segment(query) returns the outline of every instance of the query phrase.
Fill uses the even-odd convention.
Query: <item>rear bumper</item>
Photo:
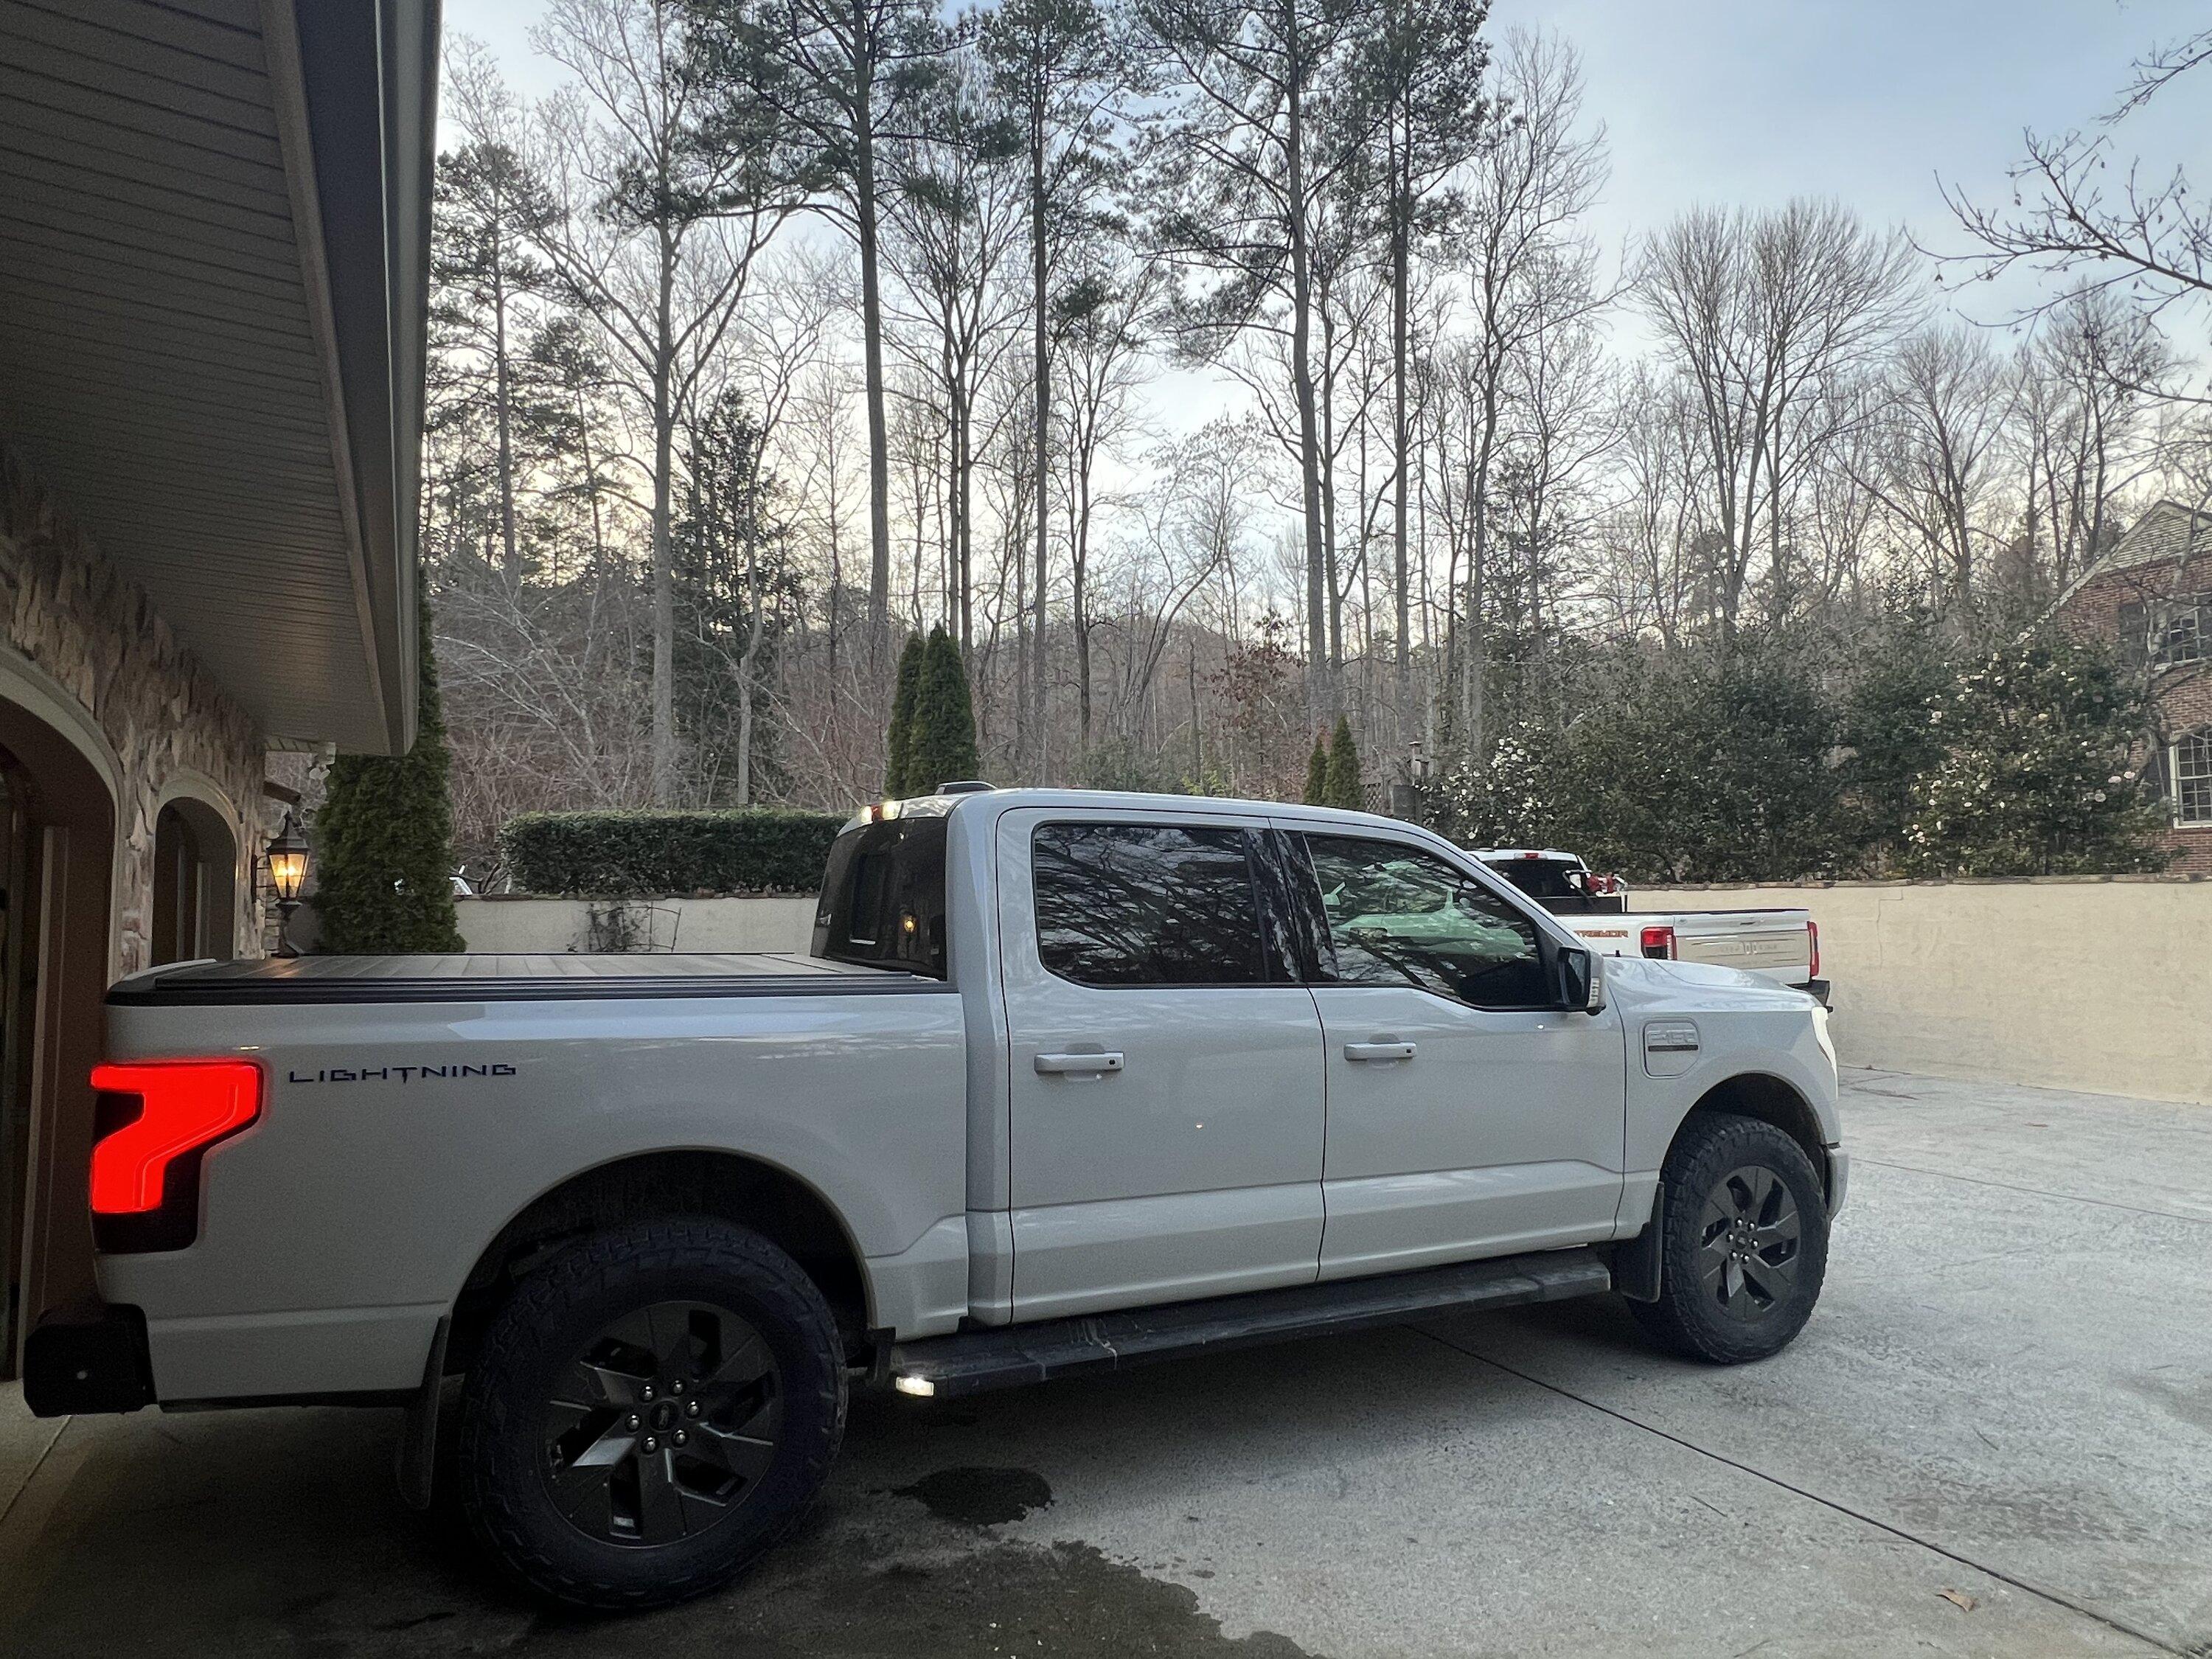
[[[24,1396],[32,1413],[41,1417],[133,1412],[154,1401],[145,1318],[138,1307],[90,1302],[47,1312],[29,1335],[25,1347]]]
[[[1832,1007],[1830,981],[1824,979],[1815,978],[1805,981],[1801,988],[1814,997],[1823,1007]]]

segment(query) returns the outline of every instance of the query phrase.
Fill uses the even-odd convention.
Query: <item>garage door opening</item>
[[[0,1308],[0,1376],[18,1374],[23,1338],[40,1312],[90,1291],[92,1251],[84,1196],[94,1100],[88,1079],[102,1038],[102,1001],[110,970],[114,824],[112,799],[100,771],[76,745],[24,708],[0,700],[0,1270],[5,1273],[5,1302]]]

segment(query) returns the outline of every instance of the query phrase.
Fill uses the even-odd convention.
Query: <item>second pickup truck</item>
[[[89,1182],[100,1302],[48,1314],[29,1340],[26,1395],[40,1413],[289,1402],[405,1406],[402,1483],[425,1502],[437,1437],[453,1435],[460,1499],[483,1544],[526,1585],[586,1607],[643,1607],[721,1583],[788,1531],[824,1480],[856,1386],[937,1398],[1214,1347],[1613,1290],[1667,1347],[1717,1363],[1759,1359],[1791,1340],[1814,1310],[1846,1178],[1826,1012],[1802,993],[1724,968],[1598,955],[1471,854],[1405,823],[1314,808],[1139,795],[978,790],[870,807],[836,842],[805,956],[331,957],[161,968],[114,987]]]
[[[1574,934],[1603,955],[1702,963],[1734,968],[1806,990],[1826,1006],[1830,988],[1822,975],[1819,929],[1809,911],[1798,906],[1688,911],[1628,911],[1626,885],[1617,877],[1596,876],[1576,854],[1548,848],[1483,848],[1474,854],[1557,917]]]

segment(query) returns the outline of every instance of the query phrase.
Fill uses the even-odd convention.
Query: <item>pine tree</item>
[[[913,792],[910,774],[916,708],[927,653],[924,641],[919,634],[910,632],[899,659],[887,738],[887,764],[884,793],[887,799],[899,799]]]
[[[1309,759],[1305,784],[1302,798],[1304,804],[1316,805],[1328,805],[1328,750],[1324,734],[1317,733]]]
[[[454,863],[448,751],[432,646],[429,612],[423,605],[420,630],[418,734],[412,750],[398,757],[343,756],[332,762],[313,832],[319,867],[313,904],[322,925],[319,950],[333,953],[398,954],[453,952],[466,948],[458,929],[451,883]]]
[[[1323,790],[1323,804],[1345,810],[1360,811],[1362,805],[1359,757],[1347,718],[1340,714],[1327,752]]]
[[[910,793],[927,793],[946,781],[975,778],[981,769],[969,689],[964,663],[953,638],[940,625],[933,629],[924,653],[912,724],[905,787]]]

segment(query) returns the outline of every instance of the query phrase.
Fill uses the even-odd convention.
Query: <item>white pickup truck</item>
[[[1577,854],[1553,848],[1474,848],[1475,855],[1559,918],[1568,929],[1603,955],[1705,963],[1743,969],[1807,991],[1827,1006],[1831,988],[1821,976],[1818,924],[1803,908],[1783,907],[1722,910],[1629,912],[1627,886],[1619,877],[1595,874]]]
[[[1666,1346],[1721,1364],[1773,1354],[1813,1312],[1846,1177],[1825,1011],[1769,980],[1704,965],[1599,957],[1475,859],[1422,830],[1382,817],[1263,803],[983,788],[870,808],[835,843],[807,956],[313,958],[160,968],[115,986],[89,1186],[101,1300],[46,1316],[29,1340],[26,1395],[39,1413],[296,1402],[405,1406],[402,1486],[425,1504],[447,1379],[460,1503],[492,1554],[537,1592],[586,1607],[646,1607],[720,1583],[787,1533],[825,1479],[854,1386],[939,1398],[1200,1350],[1614,1290]]]

